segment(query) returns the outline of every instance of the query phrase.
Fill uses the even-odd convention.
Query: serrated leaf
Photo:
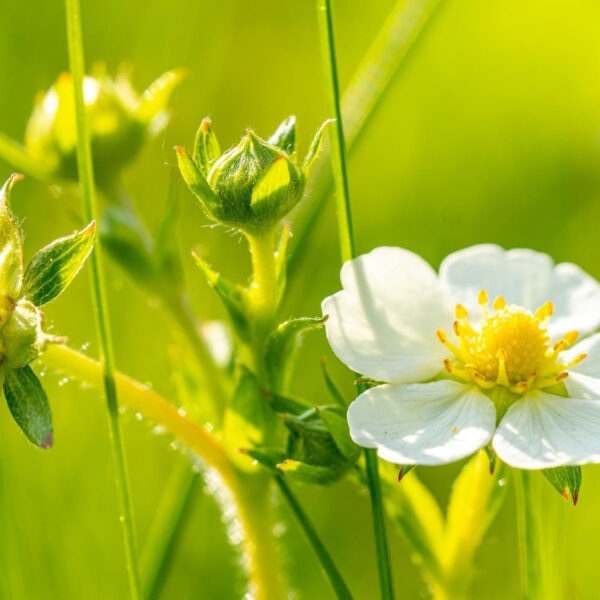
[[[204,118],[196,134],[193,155],[193,160],[205,177],[207,177],[212,166],[221,155],[220,146],[212,128],[212,124],[209,118]]]
[[[296,134],[295,136],[296,117],[292,115],[284,120],[278,127],[277,129],[269,139],[268,142],[286,152],[287,154],[291,155],[295,152]]]
[[[42,448],[49,448],[53,445],[52,422],[50,409],[46,394],[38,378],[29,366],[18,369],[7,369],[3,388],[9,409],[14,419],[30,441]]]
[[[184,180],[192,192],[194,194],[209,217],[219,220],[225,216],[219,200],[208,183],[205,177],[191,157],[184,148],[177,146],[175,147],[180,172]]]
[[[95,222],[91,222],[84,230],[56,240],[37,252],[27,267],[24,278],[22,295],[33,302],[37,306],[42,306],[54,299],[64,291],[75,277],[86,261],[93,248],[95,228]]]
[[[207,264],[197,253],[193,252],[192,254],[197,264],[204,274],[208,283],[217,293],[221,299],[229,315],[234,330],[241,340],[247,342],[250,338],[250,326],[247,317],[248,312],[247,307],[246,291],[238,285],[229,282]]]
[[[251,196],[251,209],[253,214],[259,218],[268,219],[274,218],[287,206],[292,180],[289,160],[284,156],[279,156],[270,163],[254,187]]]
[[[323,140],[323,137],[326,130],[334,121],[334,119],[329,119],[324,122],[318,130],[313,139],[308,152],[306,156],[304,161],[303,166],[304,171],[308,172],[321,149]]]
[[[265,364],[270,384],[274,390],[279,390],[284,380],[287,371],[287,364],[295,347],[299,335],[306,331],[320,327],[324,323],[325,318],[315,318],[303,317],[301,318],[291,319],[279,325],[275,331],[270,334],[266,344],[265,359]]]
[[[0,191],[0,299],[6,297],[16,300],[20,295],[22,286],[24,267],[22,234],[18,223],[11,211],[9,202],[12,186],[23,177],[17,174],[13,174],[4,185]]]
[[[572,500],[573,504],[576,505],[578,501],[582,478],[581,466],[567,466],[550,469],[541,470],[543,474],[553,487],[564,497],[566,501]]]

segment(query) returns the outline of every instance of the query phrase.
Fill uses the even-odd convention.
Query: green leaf
[[[278,464],[277,468],[285,474],[289,478],[303,483],[324,484],[332,483],[340,478],[338,473],[330,467],[309,464],[291,459],[285,459],[283,462]]]
[[[5,358],[7,366],[11,368],[18,368],[23,367],[37,358],[47,338],[42,330],[42,313],[32,302],[26,299],[21,299],[16,305],[2,330],[1,339],[4,345]]]
[[[52,421],[50,409],[46,394],[34,372],[29,366],[18,369],[7,369],[3,388],[9,409],[14,419],[30,441],[42,448],[50,448],[53,443]]]
[[[196,135],[193,154],[193,160],[205,177],[207,177],[212,166],[221,155],[220,146],[212,128],[212,124],[209,118],[205,118],[201,123]]]
[[[253,189],[251,197],[251,208],[254,215],[260,218],[266,219],[270,219],[274,218],[286,207],[292,181],[289,160],[284,156],[278,156],[269,165],[263,173]]]
[[[582,479],[582,472],[580,466],[567,466],[550,469],[541,470],[543,474],[553,487],[564,497],[566,501],[572,500],[573,504],[577,505]]]
[[[241,449],[275,445],[277,435],[277,431],[282,431],[281,420],[272,409],[268,401],[264,396],[260,385],[255,375],[244,368],[230,404],[227,408],[224,420],[224,437],[227,447],[235,449]],[[237,461],[242,468],[249,468],[247,459]]]
[[[20,174],[12,174],[0,191],[0,299],[5,298],[17,299],[20,295],[22,286],[24,266],[22,234],[19,225],[10,209],[9,202],[12,185],[23,178]],[[0,318],[0,323],[5,319]]]
[[[323,140],[323,137],[326,130],[334,121],[334,119],[329,119],[323,123],[315,135],[309,149],[304,161],[303,166],[304,171],[308,172],[313,163],[321,149]]]
[[[296,124],[296,117],[292,115],[284,120],[278,127],[268,141],[272,145],[278,147],[290,155],[294,154],[295,150],[296,138],[295,130]]]
[[[217,293],[221,299],[229,315],[234,330],[241,340],[247,342],[250,338],[250,326],[247,317],[248,312],[247,307],[247,299],[245,290],[238,285],[229,282],[213,269],[194,251],[192,254],[199,268],[203,271],[208,283]]]
[[[177,146],[175,147],[180,172],[184,180],[192,192],[194,194],[209,217],[218,220],[223,219],[225,215],[223,211],[219,200],[208,183],[205,177],[196,164],[184,148]]]
[[[37,306],[42,306],[55,298],[67,288],[82,267],[92,250],[94,241],[95,222],[93,222],[81,231],[54,241],[39,251],[30,262],[25,273],[22,295],[30,300]]]
[[[280,389],[287,371],[287,364],[294,350],[299,335],[308,330],[321,327],[326,318],[313,318],[303,317],[289,320],[279,325],[276,330],[269,335],[266,345],[265,362],[270,385],[276,390]]]

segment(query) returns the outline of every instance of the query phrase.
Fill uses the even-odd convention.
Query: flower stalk
[[[114,360],[109,319],[103,277],[101,249],[99,243],[90,259],[91,284],[97,333],[101,351],[103,388],[109,415],[110,434],[116,471],[116,482],[118,491],[122,526],[131,596],[134,600],[142,599],[142,589],[135,538],[132,510],[123,442],[120,426]],[[88,222],[97,220],[97,210],[89,128],[86,116],[83,92],[83,83],[85,74],[80,5],[79,0],[66,0],[67,35],[69,59],[73,84],[77,139],[76,144],[78,169],[84,220]]]
[[[324,73],[330,110],[335,116],[334,130],[331,139],[332,148],[331,157],[335,187],[337,191],[336,200],[339,240],[342,263],[355,257],[355,247],[352,223],[349,188],[346,166],[345,148],[335,47],[331,0],[317,0],[317,9],[319,20],[320,40]],[[382,600],[392,600],[394,596],[388,545],[386,536],[384,516],[376,452],[371,449],[365,449],[364,454],[367,473],[367,482],[370,496],[381,593]]]

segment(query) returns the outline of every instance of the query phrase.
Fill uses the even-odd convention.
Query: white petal
[[[329,317],[325,324],[328,340],[337,357],[353,370],[378,380],[393,382],[411,382],[429,380],[443,368],[443,359],[450,354],[437,339],[435,333],[438,328],[451,329],[453,321],[452,307],[440,285],[434,270],[420,257],[402,248],[380,247],[343,265],[341,276],[343,290],[325,299],[322,305],[323,314]]]
[[[582,398],[562,397],[549,394],[536,390],[525,395],[510,407],[499,425],[493,440],[493,446],[501,460],[514,467],[525,469],[540,469],[600,462],[600,401]]]
[[[506,250],[494,245],[480,245],[465,249],[450,255],[444,260],[440,268],[440,279],[451,291],[457,302],[463,303],[470,312],[480,315],[476,300],[478,292],[484,288],[492,301],[496,296],[503,296],[509,304],[517,304],[533,311],[547,301],[554,303],[554,315],[550,321],[549,331],[552,337],[556,338],[571,330],[586,334],[597,328],[600,323],[600,284],[574,264],[562,263],[556,266],[548,255],[531,250],[523,249]]]
[[[471,454],[488,443],[495,428],[496,411],[494,405],[478,388],[448,380],[427,383],[403,385],[384,385],[373,388],[360,395],[348,408],[348,421],[352,438],[359,445],[378,449],[379,456],[387,461],[399,464],[439,465],[455,461]]]

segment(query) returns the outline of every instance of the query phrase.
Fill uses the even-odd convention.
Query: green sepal
[[[217,293],[221,299],[229,315],[234,330],[241,341],[248,342],[250,338],[250,326],[247,316],[248,312],[246,291],[241,286],[232,283],[228,281],[215,271],[194,251],[192,254],[199,268],[203,271],[208,283]]]
[[[253,189],[250,202],[252,213],[258,218],[266,221],[276,219],[282,211],[286,215],[292,207],[288,208],[288,198],[290,194],[290,187],[292,184],[291,164],[285,156],[281,155],[273,160],[262,174]]]
[[[10,316],[1,331],[1,337],[6,363],[9,368],[18,368],[23,367],[36,359],[42,350],[48,338],[42,331],[42,313],[32,302],[26,299],[21,299],[16,305]]]
[[[572,500],[574,506],[577,504],[582,480],[582,471],[580,466],[566,466],[550,469],[544,469],[541,471],[546,478],[555,489],[563,496],[566,501]]]
[[[218,220],[222,220],[225,216],[218,197],[214,193],[201,171],[193,160],[184,148],[177,146],[176,150],[179,169],[184,180],[190,189],[196,197],[209,217]]]
[[[320,361],[322,373],[325,381],[326,386],[333,400],[339,405],[345,408],[347,405],[342,394],[337,386],[331,377],[328,371],[325,357],[322,357],[321,361]]]
[[[266,343],[265,360],[265,364],[270,385],[274,389],[279,389],[284,380],[285,375],[288,370],[286,367],[295,348],[299,335],[308,330],[321,327],[326,319],[319,317],[315,318],[303,317],[301,318],[291,319],[279,325],[269,336]]]
[[[316,483],[328,483],[338,480],[356,461],[360,453],[359,448],[353,444],[349,437],[348,427],[345,421],[345,412],[336,407],[328,407],[324,406],[311,409],[298,416],[287,414],[283,416],[285,424],[289,432],[286,466],[279,466],[285,471],[289,470],[293,471],[292,476],[303,481],[312,481]]]
[[[195,139],[193,155],[193,160],[205,177],[207,177],[213,165],[221,154],[220,146],[212,128],[212,124],[209,118],[204,118],[201,123],[197,132]]]
[[[401,482],[408,473],[414,469],[417,465],[398,465],[399,470],[398,473],[398,481]]]
[[[303,163],[303,171],[308,172],[321,149],[323,140],[323,137],[326,130],[334,121],[334,119],[327,119],[318,130],[313,139]]]
[[[260,448],[241,448],[237,450],[242,454],[246,454],[262,466],[277,473],[277,466],[285,460],[285,453],[281,449],[268,447],[262,447]]]
[[[280,418],[276,414],[263,394],[262,389],[255,375],[246,369],[242,369],[241,375],[231,401],[227,409],[224,420],[224,439],[227,447],[234,449],[276,445],[277,432],[282,430]],[[240,466],[248,468],[248,461],[239,461]]]
[[[55,298],[65,290],[75,277],[84,264],[91,252],[94,244],[95,222],[91,222],[85,229],[68,236],[56,240],[37,252],[27,267],[24,278],[22,296],[28,298],[37,306],[42,306]]]
[[[22,286],[24,269],[23,248],[23,241],[20,227],[9,206],[9,202],[12,186],[18,181],[22,179],[22,175],[12,174],[0,191],[0,299],[7,298],[15,300],[20,296]],[[0,314],[0,323],[4,320]]]
[[[274,393],[266,390],[262,390],[262,393],[269,402],[274,411],[281,414],[286,413],[294,415],[299,415],[312,408],[302,399],[278,393]]]
[[[295,151],[296,139],[296,117],[292,115],[285,119],[281,123],[268,141],[272,145],[278,147],[289,155],[293,155]]]
[[[3,388],[9,409],[14,419],[30,441],[41,448],[50,448],[53,443],[53,434],[51,413],[46,394],[38,378],[29,366],[18,369],[6,369],[5,378]]]

